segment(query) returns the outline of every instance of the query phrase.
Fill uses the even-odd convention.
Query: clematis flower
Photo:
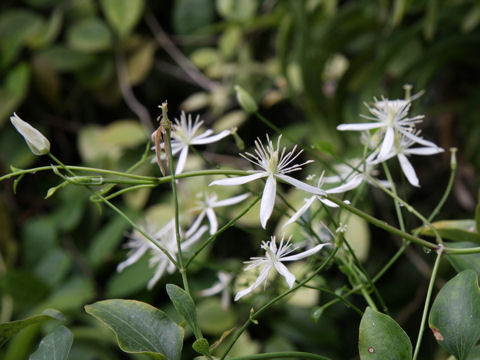
[[[263,283],[266,283],[269,274],[272,269],[275,269],[278,273],[284,277],[289,287],[292,288],[295,281],[295,277],[282,262],[296,261],[307,257],[316,253],[328,244],[325,243],[316,245],[316,246],[306,251],[293,255],[288,255],[297,250],[295,246],[290,243],[290,238],[284,243],[283,237],[277,249],[276,239],[273,235],[270,241],[262,242],[261,248],[265,251],[265,257],[252,257],[250,261],[246,261],[245,264],[249,264],[243,270],[247,271],[255,268],[260,267],[260,274],[253,284],[247,288],[238,292],[235,297],[235,301],[237,301],[254,290]]]
[[[177,165],[175,170],[175,174],[180,174],[184,169],[190,145],[202,145],[216,142],[229,135],[232,131],[228,130],[224,130],[217,134],[212,135],[214,130],[209,129],[203,132],[199,132],[203,122],[198,115],[193,122],[191,114],[186,115],[182,110],[180,120],[176,119],[171,133],[171,139],[172,155],[176,155],[180,153]]]
[[[218,271],[218,281],[214,283],[211,287],[200,291],[199,296],[212,296],[221,293],[221,303],[224,310],[228,308],[230,304],[230,299],[231,299],[230,295],[229,286],[233,278],[233,274],[223,271]]]
[[[39,131],[26,122],[21,119],[15,112],[10,118],[11,123],[16,129],[24,138],[28,146],[34,155],[43,155],[47,154],[50,150],[50,143],[48,139]]]
[[[216,193],[212,192],[211,193],[206,192],[198,194],[202,197],[197,203],[199,205],[192,210],[202,210],[195,221],[201,223],[205,216],[208,218],[210,226],[210,235],[216,233],[218,229],[218,224],[216,216],[214,209],[220,207],[228,206],[236,204],[246,199],[250,195],[247,193],[226,199],[218,201],[218,197]]]
[[[393,147],[395,134],[397,131],[414,142],[429,147],[435,147],[433,143],[417,136],[411,129],[418,123],[423,121],[424,115],[419,115],[412,117],[408,116],[412,101],[416,97],[413,97],[409,100],[390,100],[383,98],[378,101],[375,97],[373,106],[369,106],[365,104],[372,116],[368,116],[360,115],[363,117],[374,122],[369,123],[343,124],[337,126],[337,130],[344,131],[360,131],[376,129],[380,129],[384,135],[377,158],[380,162],[385,159]]]
[[[440,153],[444,151],[443,149],[432,143],[433,146],[417,147],[412,148],[411,146],[416,143],[411,137],[401,136],[396,136],[395,139],[394,146],[383,160],[384,161],[396,156],[400,164],[402,171],[410,184],[416,187],[420,187],[418,178],[414,169],[407,157],[411,155],[432,155]],[[420,130],[415,133],[416,138],[420,134]],[[382,162],[378,158],[375,162]]]
[[[260,212],[260,221],[263,228],[265,228],[266,224],[272,213],[275,201],[276,194],[277,178],[302,190],[316,194],[322,195],[324,191],[300,181],[288,175],[289,173],[301,170],[303,165],[307,164],[313,161],[312,159],[300,164],[291,164],[304,151],[301,150],[296,153],[296,145],[290,152],[286,152],[285,146],[280,150],[281,135],[278,137],[276,149],[267,134],[267,143],[266,148],[262,143],[258,137],[255,143],[256,148],[254,154],[248,153],[240,154],[243,158],[261,168],[263,170],[250,170],[252,174],[244,176],[230,178],[213,181],[209,186],[216,185],[228,186],[244,184],[262,178],[267,178],[261,201]]]

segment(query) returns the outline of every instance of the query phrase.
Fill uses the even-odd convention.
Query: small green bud
[[[457,166],[457,161],[456,154],[458,150],[456,147],[452,147],[451,149],[450,147],[451,157],[450,163],[452,170],[456,170]]]
[[[24,138],[33,154],[38,155],[44,155],[50,152],[50,142],[43,134],[26,122],[24,121],[14,113],[10,118],[11,123],[16,129]]]
[[[249,93],[244,89],[238,85],[235,85],[235,88],[237,100],[241,107],[246,111],[250,113],[254,113],[258,111],[258,107],[255,101]]]

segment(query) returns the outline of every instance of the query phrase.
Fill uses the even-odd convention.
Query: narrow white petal
[[[230,198],[214,202],[213,206],[214,208],[232,205],[236,204],[246,199],[250,194],[249,193],[246,193]]]
[[[290,184],[302,190],[313,194],[320,195],[326,195],[325,191],[317,187],[312,186],[305,183],[287,175],[279,174],[275,176],[285,182]]]
[[[432,155],[440,153],[444,151],[442,148],[436,147],[420,147],[418,148],[410,148],[405,150],[404,152],[405,154],[422,155]]]
[[[241,185],[267,176],[269,175],[265,172],[259,172],[249,175],[231,178],[216,180],[210,183],[209,186],[215,185],[226,186]]]
[[[261,201],[260,212],[260,220],[261,224],[264,229],[266,228],[266,224],[272,213],[274,206],[276,194],[276,181],[273,175],[269,175],[266,182]]]
[[[394,143],[394,137],[395,133],[393,128],[392,127],[388,127],[385,134],[377,159],[381,161],[385,160],[387,158],[391,151],[393,147]]]
[[[188,249],[191,245],[197,241],[198,241],[208,228],[205,224],[204,226],[200,227],[198,231],[189,238],[183,242],[181,244],[181,249],[184,250]]]
[[[397,156],[401,166],[402,170],[410,184],[416,187],[420,187],[418,178],[413,167],[405,155],[401,154],[398,154]]]
[[[202,296],[211,296],[219,293],[224,289],[224,285],[220,282],[216,282],[214,285],[209,288],[203,290],[199,292],[199,295]]]
[[[231,133],[229,130],[223,130],[223,131],[215,135],[207,137],[195,138],[191,141],[192,146],[193,145],[198,145],[212,143],[216,142],[227,136]]]
[[[302,259],[312,255],[319,251],[324,247],[328,245],[328,243],[322,243],[306,251],[299,253],[298,254],[285,257],[283,257],[279,260],[284,261],[294,261]]]
[[[357,187],[362,183],[364,179],[364,175],[363,174],[360,174],[353,176],[349,181],[337,187],[326,190],[325,191],[326,193],[331,194],[337,194],[345,192],[353,189]]]
[[[340,207],[337,204],[327,199],[323,198],[320,197],[319,200],[324,204],[329,207],[334,207],[332,208]],[[345,203],[349,204],[348,200],[347,202],[346,200]]]
[[[160,279],[163,275],[167,266],[169,260],[165,259],[164,260],[160,262],[160,263],[155,270],[154,276],[152,278],[148,283],[147,285],[147,289],[150,290],[154,287],[154,286]]]
[[[374,129],[379,128],[384,126],[385,125],[379,122],[377,123],[368,123],[348,124],[341,124],[337,126],[337,130],[342,131],[361,131]]]
[[[227,288],[226,287],[222,293],[221,297],[221,301],[222,309],[225,310],[230,306],[231,297],[229,292]]]
[[[190,238],[198,229],[200,225],[206,214],[205,210],[200,213],[191,226],[186,232],[185,235],[186,238]]]
[[[304,214],[317,198],[317,196],[312,196],[311,198],[307,199],[306,200],[304,205],[283,225],[282,229],[290,224],[295,222]]]
[[[177,164],[175,172],[176,175],[181,173],[183,170],[185,166],[188,153],[188,145],[181,150],[181,151]]]
[[[290,289],[291,288],[295,282],[295,276],[291,273],[289,271],[286,266],[281,263],[280,261],[276,261],[274,264],[275,268],[279,274],[281,274],[285,279]]]
[[[127,259],[119,264],[118,264],[117,268],[117,272],[122,272],[126,267],[130,266],[138,261],[144,254],[148,248],[148,246],[142,246],[136,250],[133,254],[129,255]]]
[[[237,301],[242,297],[250,293],[251,292],[263,283],[267,278],[271,268],[271,265],[266,265],[262,270],[260,274],[256,280],[252,285],[236,294],[234,301]]]
[[[438,146],[432,142],[424,139],[421,137],[416,135],[410,131],[409,130],[405,130],[399,129],[404,136],[410,139],[416,143],[418,143],[428,147],[437,148],[438,148]]]
[[[206,211],[207,216],[210,224],[210,235],[212,235],[217,232],[218,226],[218,224],[214,210],[210,208],[209,207]]]

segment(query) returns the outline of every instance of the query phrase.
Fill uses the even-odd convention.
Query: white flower
[[[251,292],[263,283],[266,283],[269,273],[274,268],[278,273],[284,277],[289,287],[292,288],[295,281],[295,277],[282,262],[295,261],[305,258],[320,251],[326,244],[320,244],[306,251],[293,255],[288,255],[298,249],[294,245],[290,244],[290,238],[284,243],[283,237],[278,248],[277,247],[275,236],[271,236],[271,241],[262,242],[261,248],[265,250],[265,257],[252,257],[250,261],[246,261],[245,264],[249,264],[243,270],[247,271],[255,268],[260,267],[260,274],[254,283],[247,288],[238,292],[235,297],[235,302]]]
[[[171,132],[171,139],[172,155],[176,155],[180,153],[178,162],[175,170],[175,174],[180,174],[184,169],[190,145],[202,145],[216,142],[230,134],[231,130],[224,130],[217,134],[213,135],[213,130],[209,129],[201,133],[200,130],[204,120],[199,120],[198,114],[193,123],[191,114],[186,115],[182,110],[180,120],[176,119]]]
[[[226,199],[218,201],[218,197],[216,193],[212,192],[211,193],[206,192],[198,194],[202,197],[198,202],[198,206],[193,209],[196,210],[202,210],[195,221],[201,223],[205,216],[206,215],[209,221],[210,227],[210,236],[217,232],[218,228],[218,224],[214,208],[222,207],[236,204],[246,199],[250,195],[247,193]]]
[[[276,149],[267,134],[267,145],[266,148],[258,138],[255,142],[256,147],[255,154],[247,153],[239,155],[263,169],[261,170],[252,170],[250,175],[243,176],[213,181],[209,186],[214,185],[221,185],[225,186],[234,185],[240,185],[262,178],[267,178],[261,201],[260,212],[260,221],[263,228],[265,228],[266,224],[272,213],[275,201],[276,193],[276,179],[279,179],[296,187],[302,190],[316,194],[322,195],[323,191],[289,176],[288,173],[301,170],[301,166],[312,162],[312,160],[299,164],[292,164],[293,161],[301,154],[303,150],[298,151],[295,155],[296,146],[287,154],[285,146],[280,150],[281,135],[279,136]]]
[[[154,275],[147,285],[149,291],[160,279],[166,270],[170,274],[174,272],[176,268],[175,266],[165,254],[157,248],[151,248],[151,257],[149,260],[150,267],[155,267]],[[175,222],[173,218],[166,226],[166,230],[157,240],[160,245],[174,258],[176,258],[178,251],[175,229]],[[196,242],[200,239],[207,229],[207,226],[198,227],[199,224],[193,224],[191,228],[181,236],[184,240],[180,245],[182,252],[187,250]]]
[[[417,136],[411,131],[415,125],[423,120],[424,116],[420,115],[412,117],[408,117],[408,113],[410,109],[413,98],[409,100],[390,100],[386,99],[378,100],[374,98],[374,103],[371,107],[366,104],[365,105],[373,116],[361,116],[374,122],[370,123],[344,124],[337,126],[337,130],[343,131],[347,130],[356,131],[361,131],[375,129],[380,129],[384,135],[377,158],[382,161],[388,156],[394,144],[395,131],[400,133],[415,142],[430,147],[436,146],[433,143]]]
[[[23,120],[14,113],[10,118],[11,123],[16,129],[24,138],[33,154],[38,155],[44,155],[50,152],[50,143],[48,139],[39,131]]]
[[[327,206],[332,207],[338,207],[338,205],[331,201],[325,198],[329,194],[337,194],[345,192],[355,188],[361,183],[363,179],[363,175],[358,175],[354,176],[351,180],[337,187],[325,190],[322,189],[324,181],[324,174],[322,173],[318,181],[317,187],[319,191],[324,193],[320,195],[314,195],[310,198],[306,199],[304,205],[282,226],[284,227],[298,220],[310,207],[314,203],[316,199]],[[345,203],[349,203],[349,201],[345,201]]]
[[[224,271],[220,271],[217,276],[218,276],[218,281],[216,282],[210,287],[199,292],[199,296],[211,296],[217,294],[221,292],[222,293],[221,298],[222,309],[227,309],[230,304],[230,295],[229,286],[233,278],[232,274]]]
[[[395,139],[394,146],[383,160],[384,161],[396,156],[398,159],[403,172],[410,184],[416,187],[420,187],[418,178],[414,169],[407,157],[411,155],[432,155],[440,153],[444,151],[443,149],[432,143],[433,146],[419,147],[411,148],[412,145],[416,143],[411,137],[401,136],[396,136]],[[420,131],[416,131],[415,136],[418,137]],[[382,161],[377,159],[376,162]]]

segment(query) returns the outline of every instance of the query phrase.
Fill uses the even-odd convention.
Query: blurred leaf
[[[25,0],[25,2],[29,5],[33,7],[42,8],[47,8],[52,7],[62,2],[64,0]]]
[[[192,329],[197,339],[202,338],[201,330],[198,324],[198,321],[195,304],[193,300],[187,292],[179,287],[173,284],[166,284],[166,290],[168,295],[178,313],[185,319]]]
[[[244,0],[240,1],[232,0],[216,0],[216,4],[217,10],[221,16],[229,20],[246,20],[252,18],[255,14],[259,3],[255,0]]]
[[[474,270],[480,276],[480,253],[475,253],[473,254],[457,254],[459,255],[451,254],[447,254],[445,255],[447,259],[458,273],[468,269]],[[445,242],[445,246],[453,248],[466,249],[474,247],[478,247],[478,244],[470,242]]]
[[[56,248],[58,249],[53,249],[47,253],[45,257],[38,262],[35,268],[35,274],[47,284],[50,286],[56,285],[64,279],[70,269],[72,264],[72,260],[68,254],[61,248]]]
[[[19,103],[20,103],[19,99],[8,91],[0,87],[0,127],[7,120],[18,107]],[[30,149],[27,151],[31,153]],[[11,155],[17,155],[16,153]],[[30,158],[34,158],[31,155]],[[21,164],[21,162],[16,164]]]
[[[21,49],[25,44],[27,40],[36,34],[42,26],[42,17],[30,10],[24,9],[11,9],[2,12],[0,16],[0,51],[1,49],[0,67],[3,67],[14,60]]]
[[[312,145],[312,148],[328,154],[333,155],[335,151],[334,145],[330,142],[326,141],[318,141]]]
[[[461,25],[463,33],[464,32],[469,32],[476,28],[477,26],[480,22],[480,4],[478,3],[477,3],[473,5],[472,4],[473,8],[465,17]]]
[[[432,306],[429,317],[429,325],[438,343],[457,358],[459,360],[465,360],[470,351],[480,338],[480,290],[478,286],[478,278],[476,273],[471,270],[465,270],[449,281],[439,292]]]
[[[241,356],[246,356],[255,354],[259,352],[261,348],[260,342],[252,339],[248,333],[249,332],[244,332],[238,339],[234,345],[228,353],[230,357]],[[228,344],[228,340],[227,342],[223,342],[215,349],[214,354],[221,354],[225,351]]]
[[[127,353],[138,353],[147,354],[157,359],[161,359],[176,360],[180,359],[183,340],[183,329],[167,317],[165,313],[155,308],[148,304],[132,300],[111,299],[97,302],[93,304],[85,306],[85,311],[107,325],[116,335],[120,348]]]
[[[104,128],[102,135],[102,140],[106,146],[118,147],[124,149],[134,147],[138,145],[144,144],[147,139],[147,134],[138,120],[123,119],[121,120],[117,120]]]
[[[53,69],[59,72],[68,72],[77,71],[88,66],[88,65],[92,64],[95,58],[93,54],[89,54],[71,49],[63,45],[56,45],[46,50],[41,52],[40,51],[40,55],[48,60]]]
[[[149,266],[149,261],[148,256],[144,256],[138,261],[125,269],[121,272],[115,272],[109,280],[107,284],[106,295],[111,298],[118,297],[129,296],[142,289],[146,288],[148,282],[153,275],[153,271]]]
[[[443,238],[455,241],[462,241],[480,243],[480,234],[476,230],[476,225],[475,220],[465,219],[467,220],[445,220],[434,222],[432,224]],[[424,226],[421,230],[420,234],[426,236],[435,236],[432,230],[428,226]]]
[[[211,24],[214,18],[214,6],[212,0],[175,0],[172,20],[175,33],[180,34],[191,34],[198,30]]]
[[[51,64],[45,57],[39,56],[34,56],[32,63],[33,80],[37,91],[51,104],[58,104],[60,100],[61,90],[61,81],[60,77]]]
[[[73,335],[69,329],[64,326],[60,326],[52,333],[43,338],[40,343],[38,348],[29,358],[29,360],[67,360],[73,341]]]
[[[129,84],[133,86],[143,82],[149,73],[153,65],[156,46],[156,43],[153,41],[148,41],[143,44],[135,50],[135,52],[128,57],[127,62],[127,70]]]
[[[87,193],[84,188],[75,186],[69,186],[62,189],[58,194],[61,202],[53,214],[54,220],[59,230],[66,232],[71,231],[76,227],[82,219],[88,200]]]
[[[197,308],[198,316],[198,320],[201,328],[207,333],[213,335],[221,335],[225,331],[235,326],[237,318],[233,310],[230,308],[223,310],[220,299],[216,297],[211,297],[206,299],[205,299],[199,303]]]
[[[7,75],[5,81],[5,86],[6,90],[10,92],[13,96],[17,97],[20,101],[24,98],[28,90],[29,81],[31,72],[29,64],[25,62],[21,62],[11,69]]]
[[[48,22],[43,22],[40,30],[31,38],[30,38],[28,43],[33,49],[43,48],[49,45],[57,38],[60,33],[62,27],[63,19],[63,11],[57,7],[52,13]]]
[[[367,359],[378,360],[390,359],[407,360],[412,358],[412,345],[408,336],[400,326],[390,317],[386,315],[367,307],[360,324],[359,341],[359,346],[360,358],[363,360]]]
[[[341,219],[342,223],[346,224],[347,229],[344,235],[350,246],[358,259],[363,262],[367,260],[370,248],[371,239],[369,227],[367,222],[359,216],[351,214],[352,213],[342,212]]]
[[[467,360],[480,360],[480,346],[475,346],[469,353],[466,359]]]
[[[112,220],[96,233],[93,239],[91,239],[87,257],[93,267],[97,267],[109,256],[111,256],[114,251],[122,240],[125,232],[131,226],[121,217],[115,216]]]
[[[205,69],[208,67],[221,62],[221,57],[217,50],[213,48],[203,47],[195,51],[189,56],[194,65],[200,69]]]
[[[108,21],[114,30],[116,31],[120,38],[122,38],[130,34],[130,33],[136,25],[143,13],[144,7],[144,0],[101,0],[100,2],[103,11]]]
[[[395,0],[394,2],[392,18],[392,23],[395,28],[397,26],[401,23],[404,16],[405,12],[409,5],[410,0]]]
[[[213,129],[217,132],[234,128],[239,127],[246,121],[247,115],[245,111],[241,110],[234,110],[225,114],[221,117],[216,120]]]
[[[23,308],[31,306],[37,303],[46,297],[49,291],[49,288],[46,283],[32,273],[25,270],[13,269],[9,269],[1,279],[0,288],[2,289],[2,293],[10,295],[13,299],[17,307],[21,307]]]
[[[113,37],[107,25],[99,18],[87,18],[75,24],[68,29],[67,36],[67,40],[68,44],[72,49],[85,52],[96,52],[110,49],[113,43]]]
[[[240,45],[240,42],[242,38],[242,32],[241,27],[237,26],[229,26],[223,33],[219,41],[219,47],[222,54],[224,58],[228,59],[234,56],[237,52]]]
[[[37,306],[37,308],[41,309],[53,307],[63,311],[76,311],[80,308],[87,302],[92,300],[95,296],[94,287],[92,281],[88,279],[76,276],[67,281],[48,298]]]
[[[7,164],[11,164],[20,168],[24,168],[27,167],[33,163],[37,157],[30,150],[25,144],[24,141],[20,141],[20,136],[13,126],[8,126],[3,128],[0,134],[0,158]],[[0,88],[0,115],[6,108],[2,108],[2,105],[8,106],[5,103],[6,99],[3,92]],[[19,184],[18,191],[21,191],[23,185]],[[13,112],[9,112],[4,115],[9,117]],[[1,124],[1,118],[0,120],[0,126]],[[7,119],[8,117],[3,118]]]
[[[57,236],[56,223],[52,217],[38,217],[32,219],[23,225],[22,232],[22,243],[23,257],[26,262],[26,264],[31,266],[35,264],[44,257],[47,252],[57,246]]]
[[[0,348],[8,341],[8,339],[21,330],[31,325],[40,323],[49,320],[64,320],[59,313],[50,309],[45,311],[40,315],[33,316],[26,319],[13,321],[0,324]]]
[[[437,6],[438,8],[437,0],[426,0],[426,14],[424,18],[423,32],[425,37],[428,41],[432,40],[435,34],[437,25]]]

